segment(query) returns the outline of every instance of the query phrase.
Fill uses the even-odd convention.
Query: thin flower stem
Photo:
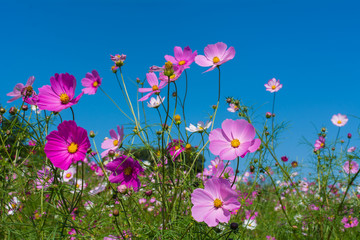
[[[72,107],[70,107],[72,114],[73,121],[75,121],[75,115]]]
[[[238,172],[239,164],[239,157],[237,157],[237,164],[235,174],[234,180],[232,184],[231,185],[232,188],[233,186],[236,181],[237,176]]]
[[[219,105],[220,97],[220,93],[221,79],[221,75],[220,66],[217,66],[218,72],[218,98],[216,108],[214,113],[213,118],[211,129],[212,130],[213,130],[215,121],[215,119]]]

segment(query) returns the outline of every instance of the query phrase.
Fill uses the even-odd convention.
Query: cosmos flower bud
[[[348,133],[347,137],[350,139],[351,139],[352,135],[351,133]]]
[[[112,72],[115,73],[117,72],[118,68],[119,67],[115,65],[111,67]]]
[[[250,171],[251,173],[255,172],[255,168],[252,164],[250,167]]]
[[[93,130],[91,130],[89,134],[90,137],[93,138],[95,137],[95,134]]]
[[[293,161],[291,164],[293,168],[297,167],[298,166],[298,162],[297,161]]]
[[[181,122],[181,116],[179,115],[175,115],[174,120],[176,124],[180,124]]]
[[[145,192],[146,197],[147,196],[151,196],[153,192],[151,191],[153,190],[149,190]]]
[[[270,112],[266,112],[266,118],[271,118],[272,114]]]
[[[229,105],[232,101],[232,99],[231,98],[227,98],[226,101]]]
[[[172,63],[169,61],[165,63],[164,75],[168,77],[171,77],[174,73],[174,69]]]
[[[322,132],[326,132],[326,128],[324,126],[321,130]]]
[[[139,83],[140,83],[140,79],[138,78],[136,78],[136,82]]]
[[[239,100],[235,100],[234,103],[235,105],[239,105],[240,103],[240,101]]]
[[[115,155],[115,151],[113,150],[109,150],[108,154],[110,158],[111,157],[114,157]]]
[[[230,224],[230,229],[234,230],[238,229],[238,223],[237,223],[234,222]]]
[[[119,210],[115,209],[113,210],[113,214],[115,217],[119,216]]]
[[[23,111],[27,111],[28,109],[28,105],[23,105],[22,108]]]
[[[9,110],[9,112],[11,115],[15,115],[17,113],[17,109],[15,107],[11,107]]]
[[[212,105],[212,107],[214,110],[218,107],[216,105]]]
[[[1,107],[0,109],[0,113],[3,114],[6,112],[5,108]]]
[[[283,162],[287,162],[288,161],[288,157],[286,156],[282,156],[281,159]]]
[[[191,144],[187,143],[185,147],[186,150],[189,151],[193,148],[192,147]]]

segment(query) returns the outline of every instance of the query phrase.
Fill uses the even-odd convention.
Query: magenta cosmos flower
[[[247,153],[256,151],[259,147],[262,142],[258,139],[254,139],[256,134],[255,129],[252,125],[245,120],[241,119],[236,120],[226,119],[222,124],[222,129],[215,129],[211,131],[209,137],[210,143],[209,148],[212,153],[216,155],[219,155],[222,160],[233,160],[237,157],[244,157]]]
[[[199,65],[203,67],[207,67],[211,66],[206,72],[210,71],[221,65],[226,62],[234,58],[235,54],[235,49],[231,46],[228,50],[226,44],[221,42],[219,42],[215,44],[209,44],[209,45],[205,47],[204,52],[205,56],[203,55],[197,55],[195,58],[195,62]]]
[[[193,53],[189,46],[185,47],[183,51],[181,47],[176,46],[175,48],[174,46],[174,57],[169,55],[165,55],[165,59],[176,65],[182,70],[189,68],[190,66],[194,61],[196,56],[197,56],[197,52],[196,49]]]
[[[332,116],[331,121],[333,124],[339,127],[341,127],[345,125],[348,121],[348,119],[346,115],[343,115],[339,113],[340,114],[334,115]]]
[[[269,80],[267,84],[263,85],[266,87],[266,91],[270,91],[272,93],[279,91],[282,87],[284,85],[280,84],[280,81],[275,79],[276,78],[273,78]]]
[[[140,189],[141,183],[139,179],[138,180],[138,175],[144,171],[144,170],[139,163],[139,162],[128,156],[123,155],[118,158],[114,159],[112,162],[108,163],[105,167],[109,170],[113,172],[109,177],[109,181],[113,183],[119,183],[122,185],[126,185],[128,188],[133,187],[134,191],[138,191],[139,187]]]
[[[95,94],[98,88],[101,84],[102,80],[96,70],[94,70],[90,73],[87,73],[85,77],[86,78],[83,78],[81,82],[82,84],[85,88],[81,90],[86,94],[91,95]]]
[[[160,93],[160,89],[164,88],[167,84],[166,82],[162,81],[161,81],[159,85],[159,81],[155,73],[151,72],[146,74],[146,78],[151,88],[139,88],[139,90],[138,91],[142,93],[149,92],[149,93],[142,97],[139,101],[144,101],[148,99],[152,94],[158,94]]]
[[[315,151],[319,150],[325,147],[325,138],[321,136],[320,135],[319,139],[317,139],[314,145]]]
[[[82,92],[79,96],[75,97],[76,80],[74,76],[67,73],[61,74],[56,74],[52,77],[50,79],[51,86],[47,85],[43,86],[44,87],[39,88],[38,100],[37,105],[40,110],[46,110],[58,112],[65,109],[70,107],[78,102],[81,97],[84,93]]]
[[[101,153],[101,156],[102,158],[108,155],[108,152],[111,150],[116,151],[120,146],[123,140],[124,136],[124,128],[122,125],[121,129],[118,125],[117,128],[117,134],[112,128],[109,132],[111,137],[109,140],[109,138],[103,141],[101,145],[102,150],[103,149],[107,149],[105,151]]]
[[[345,228],[349,228],[356,227],[358,224],[358,219],[351,216],[347,216],[349,217],[344,217],[341,222],[343,223]]]
[[[348,174],[356,174],[358,172],[359,168],[359,166],[357,162],[349,160],[348,162],[347,160],[343,166],[343,170]]]
[[[34,92],[32,86],[35,80],[35,78],[36,77],[32,76],[30,77],[29,77],[26,84],[24,85],[21,83],[16,84],[12,92],[10,92],[6,95],[12,97],[14,97],[7,101],[7,103],[8,103],[12,102],[22,97],[30,97]]]
[[[68,170],[71,164],[78,161],[82,161],[86,156],[87,151],[90,146],[90,142],[86,130],[76,125],[75,121],[64,121],[58,125],[57,130],[51,132],[46,138],[47,142],[44,149],[46,155],[50,160],[54,166],[63,170]]]
[[[205,182],[205,189],[196,188],[191,195],[191,199],[193,206],[191,210],[193,218],[198,222],[204,222],[210,227],[218,226],[219,222],[227,223],[230,219],[231,215],[231,211],[235,211],[235,210],[240,208],[241,204],[237,200],[238,195],[231,187],[229,181],[222,179],[215,178],[209,180]]]

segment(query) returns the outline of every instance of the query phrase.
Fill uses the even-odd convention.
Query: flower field
[[[275,96],[286,90],[286,85],[274,78],[264,80],[263,94],[267,94],[271,100],[272,112],[260,112],[262,118],[255,122],[253,117],[256,109],[237,96],[224,97],[221,86],[232,81],[222,77],[223,66],[236,57],[236,49],[222,42],[206,45],[202,51],[177,46],[164,57],[162,66],[152,65],[142,79],[136,79],[137,92],[131,92],[130,82],[126,80],[127,68],[127,56],[123,54],[112,55],[106,59],[115,78],[106,80],[119,90],[118,96],[111,96],[101,86],[105,80],[97,70],[90,71],[80,80],[69,73],[54,73],[47,85],[36,87],[35,76],[30,76],[25,84],[19,83],[9,90],[7,102],[12,107],[0,108],[1,133],[0,142],[1,169],[0,174],[0,239],[9,239],[233,239],[360,239],[358,221],[360,208],[359,161],[358,151],[352,140],[359,129],[349,133],[340,130],[350,121],[346,115],[336,112],[331,119],[325,119],[328,125],[317,129],[317,134],[306,136],[309,142],[309,160],[313,166],[311,171],[301,171],[302,164],[286,155],[278,155],[279,139],[285,131],[285,123],[276,117],[276,110],[279,103]],[[207,116],[195,123],[187,121],[185,102],[191,102],[192,95],[188,94],[188,75],[193,68],[203,68],[205,75],[212,71],[217,71],[218,85],[212,86],[217,92],[217,104],[211,107]],[[84,122],[77,121],[76,104],[89,98],[103,98],[107,100],[106,104],[113,104],[126,120],[108,128],[109,134],[105,139],[99,139],[95,130],[83,128]],[[336,126],[335,138],[329,137],[327,126]],[[228,113],[225,117],[218,113],[218,108],[226,108]],[[186,83],[180,94],[177,87],[180,81]],[[156,117],[146,121],[146,116],[151,111]],[[71,112],[71,118],[62,117],[63,112]]]

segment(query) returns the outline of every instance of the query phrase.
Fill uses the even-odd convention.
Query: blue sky
[[[317,130],[324,126],[328,128],[330,138],[336,136],[337,128],[330,123],[331,115],[338,113],[347,114],[350,120],[341,132],[344,137],[347,132],[353,133],[355,140],[360,138],[356,133],[359,122],[354,116],[360,116],[360,103],[358,96],[360,73],[360,16],[358,12],[360,4],[355,1],[269,1],[250,0],[228,1],[138,1],[15,1],[3,3],[0,12],[1,40],[1,56],[0,61],[2,77],[0,92],[0,104],[9,107],[7,94],[17,82],[25,83],[29,76],[35,75],[35,89],[49,83],[50,77],[57,73],[67,72],[75,76],[78,81],[77,94],[81,89],[80,82],[87,72],[96,69],[103,78],[103,88],[125,108],[125,103],[110,68],[112,64],[109,58],[110,54],[123,53],[128,56],[123,70],[131,97],[136,97],[136,86],[130,82],[138,77],[142,79],[151,65],[162,65],[166,54],[172,55],[174,46],[188,46],[202,54],[206,45],[221,41],[236,49],[235,58],[222,66],[222,82],[221,97],[234,96],[248,104],[257,106],[257,119],[260,123],[266,111],[271,111],[272,94],[265,91],[264,84],[273,77],[281,80],[283,87],[277,94],[275,114],[277,121],[289,121],[289,128],[282,136],[278,154],[290,156],[290,160],[303,159],[306,165],[311,154],[308,147],[299,144],[303,136],[315,143]],[[108,130],[127,122],[102,93],[98,92],[95,96],[84,96],[74,108],[78,125],[98,133],[97,140],[98,144],[108,134]],[[193,64],[189,72],[189,88],[187,104],[187,121],[193,123],[206,118],[217,98],[217,71],[202,74],[206,69]],[[222,102],[215,127],[219,127],[222,121],[236,116],[226,111],[226,105]],[[179,94],[183,94],[184,78],[178,80]],[[70,110],[63,113],[66,119],[71,119]],[[148,115],[156,117],[151,109],[146,109]]]

